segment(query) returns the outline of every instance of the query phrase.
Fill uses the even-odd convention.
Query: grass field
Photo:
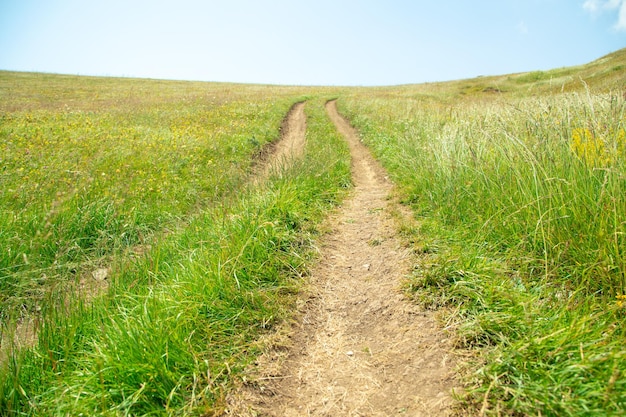
[[[209,85],[35,75],[3,74],[2,125],[1,123],[3,171],[0,198],[2,208],[0,246],[7,249],[0,261],[2,277],[0,314],[5,315],[19,308],[29,311],[39,308],[39,299],[71,276],[78,277],[108,260],[101,258],[134,245],[146,245],[152,234],[185,219],[195,211],[219,201],[240,187],[245,180],[253,153],[275,138],[283,116],[298,94],[295,90],[274,90],[271,102],[261,87],[242,88],[225,85]]]
[[[0,415],[209,415],[222,409],[234,377],[259,353],[258,337],[290,314],[302,275],[307,273],[320,222],[350,186],[349,150],[324,113],[324,100],[338,97],[339,110],[348,117],[393,178],[404,201],[413,208],[419,227],[401,229],[421,259],[406,284],[407,292],[426,307],[441,309],[442,322],[454,335],[457,347],[468,359],[460,370],[467,390],[458,404],[476,415],[623,415],[626,409],[626,165],[626,50],[580,67],[442,83],[376,88],[308,88],[103,78],[0,72],[0,312],[2,339],[0,358]],[[281,122],[292,105],[306,100],[307,146],[303,159],[262,183],[252,181],[269,143],[279,138]]]
[[[2,128],[2,279],[3,358],[0,382],[0,408],[3,414],[148,414],[157,411],[206,413],[218,405],[229,373],[241,369],[254,354],[254,336],[281,317],[297,284],[291,280],[305,273],[316,222],[349,184],[346,147],[325,121],[321,104],[310,106],[307,158],[281,177],[251,188],[249,177],[266,144],[278,138],[281,122],[292,104],[303,99],[303,89],[102,79],[3,73]],[[17,324],[31,323],[38,336],[33,349],[9,349]],[[106,269],[109,274],[106,286],[95,284],[91,272]]]
[[[580,69],[555,70],[553,75],[529,74],[436,84],[353,92],[341,101],[341,110],[349,117],[401,187],[406,201],[413,207],[420,222],[419,230],[405,231],[423,257],[408,285],[418,301],[430,307],[445,307],[445,324],[455,330],[458,347],[472,350],[473,362],[467,370],[467,403],[483,415],[623,415],[626,409],[625,349],[626,283],[626,112],[624,83],[626,52],[622,51]]]

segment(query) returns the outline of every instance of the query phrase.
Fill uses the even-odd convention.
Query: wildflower
[[[601,137],[595,136],[588,128],[575,128],[572,133],[572,142],[570,147],[574,153],[590,167],[605,166],[610,160],[605,150],[605,144]]]

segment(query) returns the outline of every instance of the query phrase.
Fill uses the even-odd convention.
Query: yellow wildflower
[[[600,137],[596,136],[588,128],[575,128],[572,133],[572,142],[570,146],[573,152],[590,167],[605,166],[610,160],[605,149],[604,141]]]

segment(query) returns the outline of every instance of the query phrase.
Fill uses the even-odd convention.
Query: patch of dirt
[[[306,142],[306,116],[304,112],[305,102],[298,102],[293,105],[283,121],[281,128],[281,136],[279,140],[271,144],[269,148],[268,157],[263,159],[259,172],[255,177],[255,184],[267,178],[273,174],[280,174],[281,169],[304,153]]]
[[[17,325],[13,325],[4,323],[0,323],[0,367],[4,366],[12,352],[16,350],[33,346],[37,340],[37,332],[40,325],[38,316],[31,316],[20,320]]]
[[[389,196],[393,188],[383,170],[361,143],[355,130],[337,113],[336,102],[327,103],[328,114],[351,146],[354,193],[329,220],[329,233],[321,244],[319,264],[313,268],[307,293],[302,296],[298,321],[275,336],[272,345],[245,377],[240,389],[228,399],[229,405],[225,415],[246,416],[452,416],[451,390],[456,386],[451,342],[437,324],[432,312],[424,311],[403,296],[401,289],[402,280],[411,270],[414,255],[399,238],[391,214],[396,204]]]

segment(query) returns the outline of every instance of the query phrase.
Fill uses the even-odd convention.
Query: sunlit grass
[[[426,308],[442,308],[442,317],[458,348],[474,353],[461,367],[467,391],[461,402],[471,413],[487,415],[623,415],[626,409],[626,350],[624,344],[626,317],[626,206],[624,50],[587,65],[565,69],[411,86],[359,89],[302,88],[98,78],[0,72],[0,312],[2,339],[0,354],[0,415],[208,415],[225,410],[224,398],[233,380],[259,352],[258,337],[288,315],[301,278],[314,256],[317,223],[350,185],[348,149],[324,113],[322,97],[339,97],[339,106],[387,168],[419,222],[415,228],[403,230],[420,256],[407,285],[408,292]],[[307,146],[304,157],[261,182],[251,180],[267,144],[278,137],[282,120],[293,103],[307,99]],[[106,283],[96,282],[94,272],[106,270]]]
[[[340,108],[361,131],[365,142],[371,146],[403,190],[404,200],[414,208],[420,227],[410,232],[421,260],[407,286],[424,306],[447,308],[446,324],[455,332],[458,347],[475,349],[476,359],[468,371],[466,405],[490,415],[622,415],[626,409],[626,348],[623,343],[626,314],[623,299],[626,288],[626,163],[624,157],[625,100],[622,92],[580,82],[577,92],[571,87],[556,90],[544,83],[535,87],[549,92],[531,96],[524,92],[532,80],[519,78],[521,87],[499,84],[510,93],[495,93],[487,89],[457,89],[457,83],[356,91],[339,100]]]
[[[248,174],[252,158],[264,144],[276,139],[281,121],[289,106],[298,98],[298,91],[286,89],[273,91],[272,100],[267,100],[266,92],[258,87],[236,88],[219,85],[203,86],[190,83],[165,83],[140,81],[15,75],[3,74],[4,94],[34,96],[43,101],[37,106],[27,99],[3,102],[11,111],[2,111],[0,127],[0,153],[2,157],[2,174],[0,181],[1,232],[0,283],[1,316],[20,305],[29,311],[37,307],[38,300],[50,287],[65,281],[79,279],[82,264],[130,246],[145,243],[151,234],[180,219],[197,209],[211,204],[240,187]],[[49,81],[40,85],[41,77]]]
[[[310,257],[315,225],[350,183],[347,149],[325,115],[322,102],[310,103],[307,157],[266,182],[252,182],[253,166],[264,145],[277,139],[283,118],[293,103],[302,100],[304,89],[157,82],[11,74],[1,74],[11,101],[5,102],[0,130],[3,170],[0,203],[2,210],[2,355],[0,359],[0,415],[88,415],[205,414],[224,408],[223,397],[233,374],[242,370],[258,351],[254,340],[286,313]],[[19,340],[13,348],[14,331],[26,325],[34,336],[32,349]],[[107,285],[90,289],[92,270],[107,267]]]

